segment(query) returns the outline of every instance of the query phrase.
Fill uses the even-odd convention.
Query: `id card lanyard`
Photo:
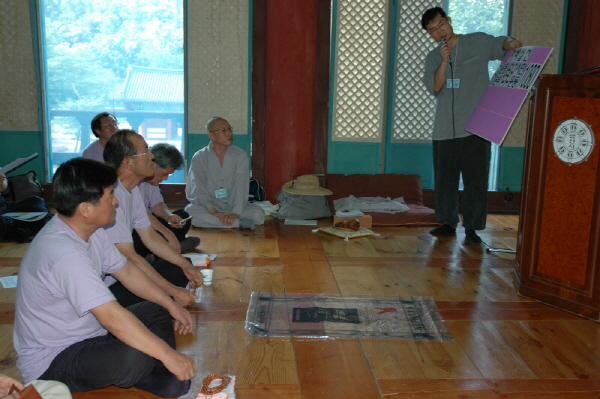
[[[456,89],[460,88],[460,79],[455,79],[455,78],[454,74],[457,67],[458,53],[458,49],[460,41],[460,39],[457,43],[456,48],[456,52],[454,56],[454,67],[451,67],[452,78],[447,80],[446,88],[451,89]]]
[[[215,196],[217,199],[226,198],[227,198],[228,194],[227,193],[227,189],[223,188],[222,188],[215,190]]]

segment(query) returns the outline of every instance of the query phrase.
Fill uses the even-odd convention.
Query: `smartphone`
[[[169,224],[176,225],[182,225],[186,224],[186,222],[191,219],[192,219],[192,216],[188,216],[190,217],[183,219],[179,222],[169,222]]]

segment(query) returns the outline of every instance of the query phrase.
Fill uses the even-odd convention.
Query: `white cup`
[[[203,279],[203,284],[208,285],[212,284],[213,276],[213,270],[211,269],[203,269],[199,271],[201,272]]]

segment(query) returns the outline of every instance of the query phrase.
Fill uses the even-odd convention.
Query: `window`
[[[336,50],[332,55],[332,93],[331,142],[382,143],[400,144],[430,143],[435,103],[425,89],[422,82],[424,57],[435,45],[420,25],[421,16],[426,9],[436,6],[442,6],[452,18],[455,33],[461,34],[478,31],[497,36],[507,33],[509,0],[450,0],[442,1],[420,0],[375,0],[367,1],[333,0],[333,33],[332,48]],[[498,146],[493,145],[490,185],[490,189],[495,189]],[[494,72],[500,61],[490,62],[490,77]],[[381,149],[382,157],[391,156],[387,149]]]
[[[90,128],[91,119],[99,112],[108,112],[117,117],[120,128],[131,128],[144,136],[150,146],[158,142],[169,142],[183,151],[184,112],[183,0],[97,0],[93,2],[81,0],[40,0],[43,63],[44,67],[46,129],[48,133],[47,142],[50,177],[63,161],[79,155],[88,144],[96,139]],[[168,181],[182,183],[184,172],[178,170]]]

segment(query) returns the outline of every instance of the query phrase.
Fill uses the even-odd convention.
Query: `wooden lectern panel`
[[[516,274],[519,294],[598,320],[600,312],[599,274],[600,262],[598,251],[600,243],[600,192],[598,170],[600,157],[600,75],[546,75],[541,77],[540,82],[531,105],[525,165],[523,194],[517,254]],[[579,163],[567,163],[556,155],[553,143],[556,129],[562,122],[575,118],[585,121],[591,128],[595,144],[587,159]],[[580,136],[575,134],[567,145],[576,147]]]

